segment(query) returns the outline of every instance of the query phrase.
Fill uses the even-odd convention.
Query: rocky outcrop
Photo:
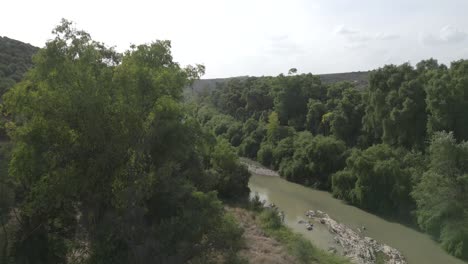
[[[344,249],[344,255],[352,260],[352,262],[358,264],[374,264],[379,258],[388,264],[406,264],[407,262],[401,253],[397,250],[387,245],[379,243],[375,240],[369,237],[364,236],[343,224],[338,223],[327,214],[323,212],[310,210],[305,214],[308,218],[326,226],[330,232],[334,234],[335,242]]]

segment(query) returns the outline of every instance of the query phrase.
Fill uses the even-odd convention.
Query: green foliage
[[[257,160],[263,165],[268,167],[272,165],[273,161],[273,156],[274,146],[269,143],[263,143],[260,147],[260,148],[257,154]]]
[[[390,145],[421,149],[424,145],[426,137],[426,124],[427,120],[426,105],[425,99],[426,95],[423,84],[423,80],[419,76],[418,71],[408,64],[404,64],[399,66],[388,65],[375,71],[370,75],[368,95],[368,99],[366,106],[364,119],[364,130],[374,138],[374,142],[383,142]]]
[[[468,258],[468,197],[466,193],[468,186],[468,168],[467,164],[468,154],[468,142],[457,143],[453,133],[437,132],[433,136],[429,150],[430,157],[429,170],[424,173],[420,181],[413,192],[413,196],[418,206],[416,213],[418,223],[422,229],[428,232],[441,242],[443,247],[449,252],[457,257]]]
[[[261,143],[266,137],[267,131],[264,123],[259,122],[251,120],[251,121],[248,120],[244,125],[243,129],[244,135],[242,142],[239,147],[239,151],[240,155],[251,158],[257,158],[257,152],[259,151]]]
[[[253,77],[244,79],[234,78],[218,86],[216,90],[213,91],[211,97],[213,105],[219,109],[223,113],[231,115],[238,119],[244,120],[250,117],[257,119],[265,112],[272,108],[273,104],[273,100],[268,90],[270,86],[268,78],[257,78]]]
[[[289,157],[283,157],[279,165],[279,171],[281,176],[291,181],[302,183],[307,185],[311,185],[315,182],[311,181],[314,177],[312,169],[313,163],[308,159],[306,150],[313,140],[312,133],[304,131],[297,134],[292,141],[293,143],[293,155]]]
[[[250,197],[247,204],[247,208],[250,210],[258,212],[262,211],[265,206],[265,200],[261,200],[260,197],[257,192],[252,196]]]
[[[280,161],[280,174],[290,180],[308,185],[312,185],[319,188],[327,189],[331,187],[331,174],[343,168],[347,153],[345,143],[332,137],[325,137],[321,135],[315,137],[309,132],[300,132],[294,139],[294,154],[291,156],[287,156]],[[281,150],[287,153],[287,149]]]
[[[279,169],[279,167],[283,159],[287,158],[291,158],[294,154],[295,149],[294,146],[294,136],[290,136],[280,140],[276,146],[273,151],[273,166],[275,169]]]
[[[336,196],[347,200],[363,208],[371,210],[380,213],[404,218],[408,218],[410,212],[414,207],[414,202],[410,195],[412,188],[411,168],[404,161],[405,152],[393,149],[389,146],[385,144],[379,144],[362,151],[358,150],[354,151],[347,160],[345,170],[337,173],[333,177],[333,192]]]
[[[357,177],[351,171],[347,170],[343,170],[337,172],[332,175],[332,192],[334,197],[348,201],[352,203],[356,203],[354,192],[355,185],[357,180]]]
[[[274,94],[274,108],[278,115],[281,124],[291,126],[297,130],[303,130],[306,118],[308,99],[322,99],[325,95],[325,89],[318,77],[311,74],[302,74],[300,75],[291,75],[289,76],[279,75],[273,84]]]
[[[352,146],[356,145],[361,134],[362,124],[362,118],[364,114],[364,109],[362,92],[359,91],[352,88],[346,88],[341,94],[341,98],[335,103],[337,104],[333,113],[332,119],[330,122],[330,131],[335,137],[344,141],[349,145]]]
[[[243,128],[241,123],[237,121],[234,121],[228,129],[226,135],[226,136],[232,146],[237,147],[242,143],[243,132],[242,134],[242,128]]]
[[[215,188],[218,192],[221,198],[230,199],[243,198],[247,197],[250,191],[247,186],[250,175],[246,167],[239,162],[235,149],[225,140],[219,140],[213,150],[211,161],[212,168],[219,176]]]
[[[265,209],[261,212],[260,217],[260,219],[263,225],[266,229],[277,229],[281,227],[282,227],[282,221],[279,215],[279,212],[275,209]]]
[[[466,95],[468,94],[468,61],[464,60],[460,60],[452,63],[450,68],[442,67],[434,69],[430,72],[431,76],[426,86],[426,90],[427,96],[426,101],[429,114],[427,127],[430,134],[439,131],[452,131],[456,139],[463,140],[468,140],[468,117],[465,112],[468,107],[468,99]]]
[[[246,196],[249,173],[238,161],[233,148],[224,139],[217,142],[203,131],[198,122],[188,114],[180,101],[183,89],[194,76],[194,69],[183,69],[172,59],[170,41],[159,41],[146,45],[133,46],[122,55],[91,39],[88,33],[74,29],[71,23],[65,20],[54,31],[55,36],[34,58],[34,67],[23,81],[7,92],[4,97],[6,112],[13,120],[6,125],[14,144],[9,169],[10,179],[17,183],[19,223],[11,253],[15,263],[64,263],[79,248],[78,241],[85,237],[87,254],[78,256],[88,263],[181,263],[197,259],[203,259],[214,251],[237,251],[242,232],[232,220],[224,215],[223,204],[217,199],[217,192],[221,197]],[[219,134],[229,134],[229,129],[217,128]]]
[[[0,96],[4,94],[7,90],[22,79],[24,74],[32,65],[32,57],[39,49],[28,44],[5,37],[0,37]]]
[[[10,159],[11,151],[11,144],[7,142],[0,142],[0,263],[8,263],[8,258],[12,240],[11,224],[8,223],[12,207],[14,206],[15,194],[14,182],[11,181],[8,176],[8,163]]]
[[[311,168],[316,179],[316,180],[320,185],[319,187],[326,189],[330,188],[331,184],[331,174],[343,168],[345,164],[346,154],[347,156],[346,147],[343,141],[338,140],[333,137],[325,137],[320,135],[313,138],[310,145],[306,148],[308,160],[313,163]]]
[[[277,113],[273,111],[269,116],[268,118],[267,131],[267,140],[274,143],[278,141],[279,139],[279,132],[280,126],[279,122],[278,115]]]
[[[465,231],[456,232],[455,226],[466,226],[465,220],[457,220],[451,224],[446,224],[448,216],[454,213],[434,202],[433,210],[425,209],[424,201],[444,201],[448,191],[434,190],[441,186],[434,170],[427,168],[427,160],[433,160],[434,152],[428,146],[427,138],[441,131],[452,131],[454,141],[468,139],[468,120],[463,110],[468,108],[466,95],[468,91],[468,62],[464,60],[453,62],[449,68],[433,59],[422,61],[414,67],[407,63],[400,65],[387,65],[370,73],[369,89],[359,89],[355,83],[343,82],[325,85],[315,76],[308,74],[238,79],[211,94],[205,101],[214,105],[217,110],[230,115],[238,121],[245,121],[242,130],[242,140],[230,141],[235,146],[239,146],[239,155],[255,158],[263,164],[280,171],[280,175],[291,181],[310,186],[331,190],[335,196],[367,210],[413,223],[418,219],[423,229],[435,236],[448,251],[457,256],[464,256]],[[460,165],[446,161],[455,159],[456,152],[440,151],[441,160],[450,165],[446,167],[449,172]],[[219,120],[219,127],[224,125],[235,123],[225,118]],[[228,134],[238,135],[239,125],[235,125]],[[246,103],[252,91],[256,100]],[[456,184],[463,186],[463,177],[457,176],[460,180]],[[417,189],[412,196],[414,186],[425,186]],[[417,196],[422,197],[419,203],[414,202]]]
[[[307,105],[307,110],[308,108],[306,119],[306,129],[310,131],[315,134],[322,133],[324,132],[325,128],[323,127],[322,120],[323,115],[326,114],[327,110],[325,104],[318,100],[312,99],[310,99]]]
[[[295,233],[284,225],[276,209],[263,209],[260,213],[260,220],[262,228],[268,235],[274,238],[284,245],[291,254],[296,257],[299,263],[320,263],[339,264],[350,263],[347,259],[322,251],[311,244],[311,242],[299,234]]]

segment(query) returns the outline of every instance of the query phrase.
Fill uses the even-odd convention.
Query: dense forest
[[[37,52],[38,48],[28,44],[15,40],[0,36],[0,94],[3,94],[8,88],[13,86],[17,82],[21,80],[24,74],[32,65],[32,55]]]
[[[439,241],[444,249],[459,258],[468,259],[468,117],[468,61],[462,60],[454,62],[448,67],[431,58],[416,64],[388,65],[370,72],[368,87],[361,89],[351,82],[324,84],[319,77],[311,74],[297,74],[294,68],[288,74],[275,77],[254,77],[230,80],[211,92],[200,93],[194,100],[199,121],[237,149],[239,155],[255,159],[263,164],[279,171],[281,176],[291,181],[332,192],[334,196],[366,210],[412,225],[416,225]]]
[[[242,200],[249,196],[247,184],[250,175],[246,167],[240,164],[234,148],[227,141],[214,137],[209,131],[204,130],[182,102],[182,90],[205,71],[202,66],[183,68],[172,59],[170,41],[157,41],[147,45],[131,46],[127,52],[120,53],[92,39],[88,33],[74,29],[71,23],[65,20],[54,30],[55,37],[33,57],[33,67],[24,78],[3,96],[2,114],[7,118],[6,128],[10,141],[2,143],[0,186],[1,263],[209,263],[224,260],[228,263],[237,263],[237,252],[241,245],[242,228],[225,212],[222,201]]]
[[[225,209],[226,203],[245,203],[249,195],[248,183],[250,174],[237,157],[250,157],[279,172],[287,180],[331,192],[335,197],[376,214],[412,225],[428,233],[451,254],[468,260],[468,114],[468,61],[460,60],[446,66],[431,58],[417,64],[387,65],[370,72],[351,74],[360,81],[335,82],[337,75],[298,74],[296,69],[275,77],[241,77],[215,82],[216,89],[189,89],[206,71],[203,65],[183,67],[173,60],[170,41],[158,41],[144,45],[133,45],[122,54],[93,39],[88,33],[75,29],[71,22],[65,20],[53,31],[54,37],[41,49],[6,38],[0,38],[0,94],[4,93],[0,106],[0,263],[244,263],[237,253],[243,246],[242,229]]]
[[[0,102],[2,101],[1,97],[8,89],[21,80],[28,69],[32,67],[32,57],[38,50],[38,48],[28,44],[5,37],[0,37]],[[5,140],[6,136],[4,127],[5,123],[5,118],[0,115],[0,140]]]

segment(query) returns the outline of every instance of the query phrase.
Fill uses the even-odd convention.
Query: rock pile
[[[343,224],[341,224],[329,217],[329,215],[323,212],[310,210],[306,214],[307,217],[314,220],[319,223],[326,225],[330,232],[335,235],[334,239],[344,250],[344,255],[352,260],[352,262],[358,264],[372,264],[376,263],[377,259],[380,258],[387,264],[406,264],[407,262],[401,253],[397,250],[385,244],[379,243],[373,239],[362,235]]]

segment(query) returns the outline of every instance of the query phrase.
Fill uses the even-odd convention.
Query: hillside
[[[17,82],[20,81],[24,74],[32,65],[32,56],[37,52],[38,48],[26,43],[5,37],[0,37],[0,94],[2,94]]]
[[[26,43],[6,37],[0,37],[0,94],[2,94],[22,78],[24,74],[32,65],[32,56],[37,52],[38,48]],[[328,84],[343,81],[349,81],[357,84],[357,86],[363,88],[368,84],[369,72],[349,72],[347,73],[339,73],[323,74],[319,75],[324,84]],[[226,78],[204,79],[195,81],[191,88],[197,92],[205,90],[211,90],[215,88],[217,84],[223,83],[230,79],[235,78],[245,79],[249,76],[240,76],[238,77]]]
[[[360,71],[358,72],[336,73],[327,74],[323,74],[319,75],[319,76],[324,84],[329,84],[343,81],[347,81],[355,83],[359,88],[363,88],[367,86],[368,84],[370,70],[365,72]]]

